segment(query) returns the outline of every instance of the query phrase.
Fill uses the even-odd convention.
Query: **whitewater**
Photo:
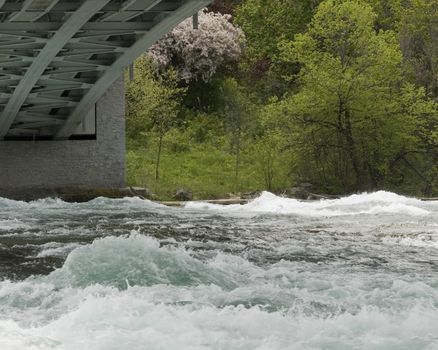
[[[325,349],[438,350],[438,201],[424,201],[387,192],[379,191],[330,200],[306,201],[284,198],[265,192],[247,204],[223,206],[197,202],[189,202],[182,208],[172,208],[137,198],[111,199],[101,198],[85,203],[67,203],[57,199],[45,199],[27,203],[0,198],[0,350],[171,350],[310,350]]]

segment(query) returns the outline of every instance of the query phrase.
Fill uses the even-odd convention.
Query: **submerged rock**
[[[193,199],[193,196],[191,192],[185,189],[182,188],[177,190],[174,196],[175,199],[179,201],[188,201]]]

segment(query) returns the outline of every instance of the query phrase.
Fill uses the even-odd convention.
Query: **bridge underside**
[[[33,139],[51,139],[66,140],[77,134],[92,133],[94,129],[87,119],[96,103],[123,72],[124,68],[130,64],[149,47],[181,21],[205,6],[209,2],[203,0],[5,0],[0,0],[0,140]]]
[[[209,2],[204,0],[0,0],[0,197],[29,198],[51,195],[59,189],[102,189],[123,187],[125,182],[124,87],[122,77],[125,68],[176,25],[205,6]]]

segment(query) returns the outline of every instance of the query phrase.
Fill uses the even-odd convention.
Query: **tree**
[[[283,102],[282,106],[290,117],[292,128],[291,141],[300,157],[298,164],[301,175],[320,181],[325,178],[323,185],[327,188],[345,191],[373,189],[384,185],[390,176],[390,166],[400,154],[410,152],[418,147],[418,139],[414,136],[419,127],[420,120],[412,113],[409,96],[404,89],[401,68],[402,57],[395,32],[389,31],[376,31],[374,27],[376,16],[369,4],[358,0],[325,0],[319,7],[306,33],[297,35],[293,42],[285,41],[281,44],[283,60],[298,61],[302,67],[300,74],[300,91]],[[427,102],[418,100],[417,104]]]
[[[191,18],[187,19],[181,23],[148,50],[148,55],[161,69],[165,69],[171,66],[176,69],[180,78],[188,83],[200,79],[205,82],[209,82],[220,67],[237,61],[243,53],[245,39],[242,30],[232,24],[230,15],[224,15],[203,10],[199,14],[199,24],[198,29],[193,29]]]
[[[223,104],[223,108],[227,123],[231,136],[231,145],[234,151],[235,157],[235,175],[236,183],[238,183],[239,177],[239,171],[240,167],[242,143],[243,135],[247,130],[251,123],[250,114],[250,104],[248,98],[244,93],[242,89],[238,84],[236,80],[232,78],[228,78],[223,81],[221,87],[221,97]]]
[[[400,20],[400,12],[403,6],[404,0],[364,0],[371,5],[376,15],[374,26],[377,30],[397,30]]]
[[[178,86],[178,79],[177,74],[174,70],[170,69],[159,75],[156,74],[156,69],[147,56],[144,55],[135,62],[135,70],[134,80],[128,83],[127,94],[127,110],[128,132],[134,138],[140,135],[144,136],[149,132],[155,132],[157,136],[157,148],[155,170],[155,179],[159,181],[159,169],[163,143],[163,139],[166,134],[176,123],[176,119],[179,109],[179,105],[185,89]]]
[[[264,180],[265,188],[270,191],[280,189],[281,185],[286,186],[290,185],[293,179],[289,176],[287,176],[287,182],[281,181],[285,178],[284,173],[288,171],[288,167],[292,157],[291,158],[287,151],[286,138],[281,128],[277,127],[272,128],[268,126],[262,121],[263,131],[255,141],[254,144],[255,158]]]
[[[294,85],[294,81],[283,80],[284,71],[297,70],[299,66],[293,62],[286,64],[278,59],[279,51],[279,43],[283,41],[292,41],[297,33],[303,32],[312,17],[314,9],[321,0],[245,0],[236,8],[235,21],[245,33],[246,41],[246,48],[244,58],[240,63],[240,67],[247,81],[247,88],[257,93],[260,100],[266,103],[272,95],[281,97],[285,91]]]
[[[399,27],[402,51],[404,55],[406,72],[409,79],[416,84],[424,87],[428,95],[438,100],[438,0],[409,0],[406,6],[400,10],[400,23]]]
[[[236,22],[242,29],[245,33],[247,41],[247,55],[252,61],[256,61],[264,59],[273,59],[278,53],[278,43],[282,40],[293,40],[295,34],[302,32],[312,16],[313,10],[319,2],[319,0],[246,0],[236,8]]]
[[[427,97],[425,87],[417,88],[412,84],[406,84],[403,88],[403,92],[404,100],[400,102],[402,107],[406,110],[409,115],[417,121],[417,127],[414,134],[416,142],[416,147],[398,154],[397,160],[401,161],[417,175],[416,179],[418,184],[418,178],[424,185],[422,191],[424,195],[432,195],[433,192],[438,190],[438,104],[433,100]]]

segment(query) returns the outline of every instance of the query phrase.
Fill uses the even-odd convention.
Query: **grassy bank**
[[[154,147],[137,148],[129,150],[127,154],[128,184],[134,186],[147,187],[162,200],[171,199],[177,189],[183,188],[192,192],[195,198],[201,199],[226,197],[231,193],[259,190],[263,188],[263,179],[259,176],[255,165],[251,163],[249,157],[243,157],[241,170],[238,178],[236,178],[234,168],[234,157],[220,150],[203,145],[183,152],[174,153],[163,151],[160,168],[160,177],[158,182],[155,178],[156,151]]]
[[[129,185],[149,188],[159,199],[165,200],[172,199],[176,190],[183,188],[192,192],[195,199],[204,199],[225,198],[232,194],[236,194],[266,189],[262,165],[255,149],[247,149],[241,152],[240,159],[239,173],[236,178],[235,165],[235,155],[230,150],[226,143],[220,144],[202,143],[198,144],[193,143],[186,147],[182,147],[177,150],[173,147],[172,138],[168,137],[164,145],[159,170],[159,180],[155,180],[155,172],[157,145],[151,141],[148,146],[135,145],[128,143],[127,162],[127,179]],[[280,176],[281,170],[276,175],[275,187],[270,190],[278,190],[288,185],[288,178],[284,175]]]

